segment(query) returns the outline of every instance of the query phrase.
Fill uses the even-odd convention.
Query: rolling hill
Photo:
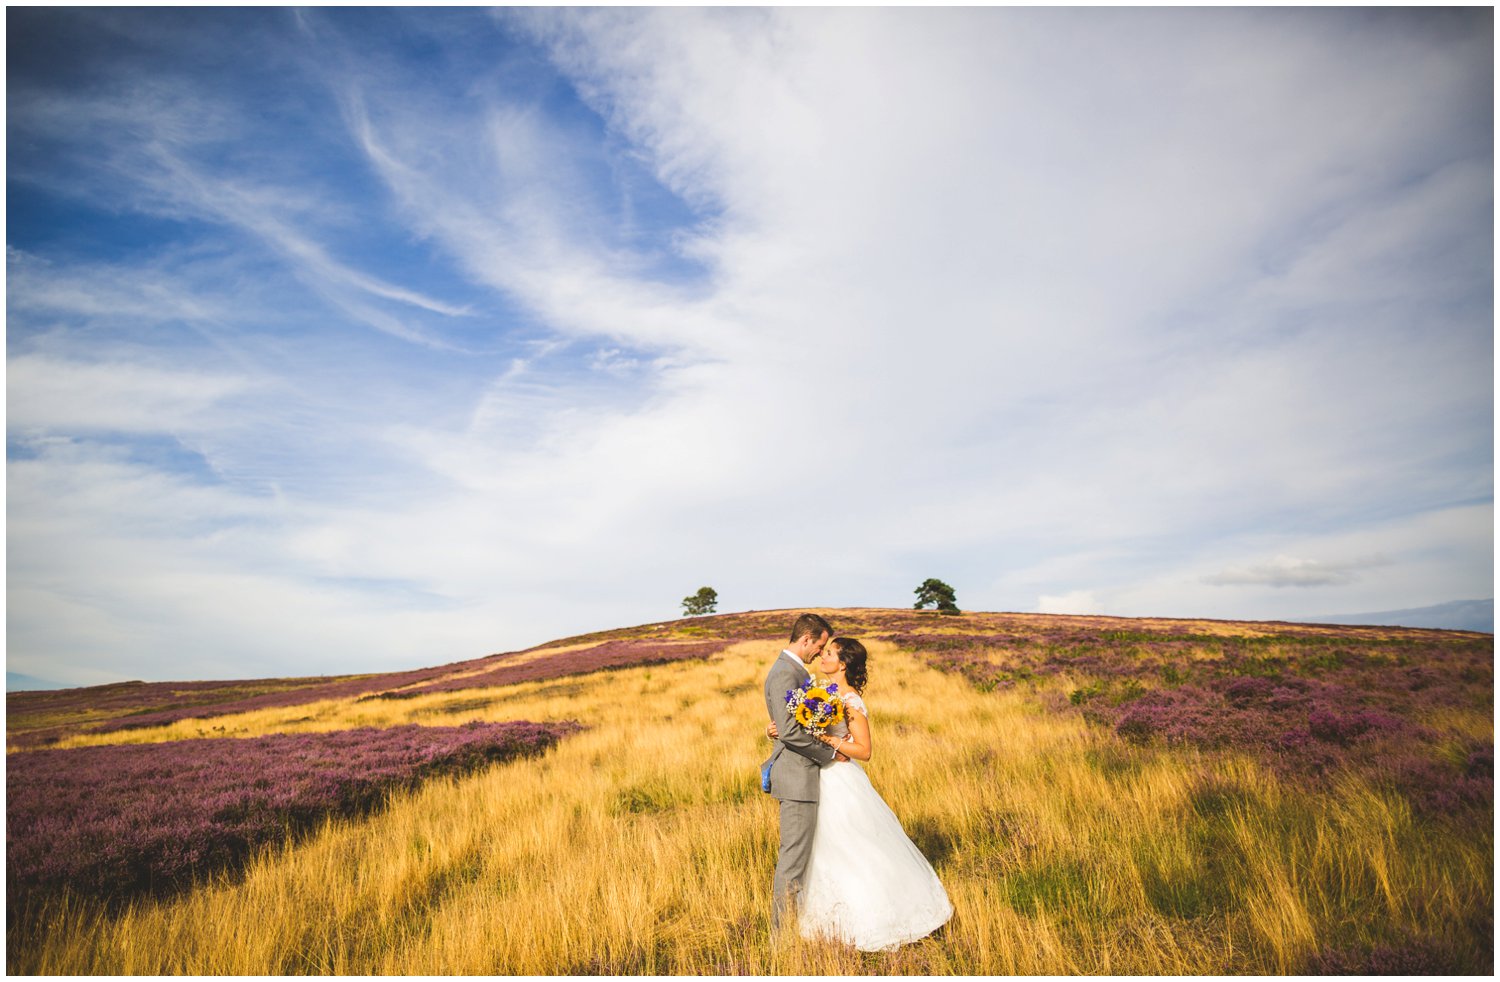
[[[1325,615],[1309,619],[1323,623],[1357,625],[1381,625],[1464,630],[1487,633],[1494,633],[1493,597],[1481,600],[1465,600],[1424,607],[1354,614]]]
[[[768,892],[776,845],[775,808],[755,785],[766,748],[760,681],[796,611],[748,612],[640,625],[408,672],[334,678],[148,683],[8,695],[8,968],[12,973],[221,974],[1090,974],[1485,973],[1492,969],[1492,635],[1392,627],[849,609],[822,611],[843,634],[862,637],[872,652],[869,700],[877,748],[868,773],[947,886],[959,913],[940,934],[891,953],[864,955],[821,944],[767,945]]]

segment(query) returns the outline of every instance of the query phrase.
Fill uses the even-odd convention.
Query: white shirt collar
[[[794,653],[787,649],[783,649],[781,653],[789,658],[806,674],[811,677],[811,672],[803,661]]]

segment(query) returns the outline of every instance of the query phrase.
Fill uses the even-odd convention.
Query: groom
[[[831,638],[832,628],[822,616],[803,612],[793,624],[790,645],[780,653],[765,679],[764,692],[767,710],[779,733],[770,764],[770,793],[780,802],[780,848],[773,884],[772,931],[779,930],[782,915],[801,888],[812,845],[820,793],[820,767],[835,759],[846,760],[793,720],[786,706],[786,692],[801,685],[809,676],[808,665],[819,656]]]

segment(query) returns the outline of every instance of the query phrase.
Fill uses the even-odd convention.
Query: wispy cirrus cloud
[[[384,300],[451,317],[466,315],[468,308],[450,304],[368,274],[334,259],[325,247],[296,227],[294,218],[283,213],[284,190],[276,186],[250,186],[233,179],[206,175],[184,160],[162,151],[155,155],[160,171],[141,178],[144,186],[155,185],[160,193],[184,210],[254,236],[284,260],[297,277],[325,297],[367,324],[404,340],[440,346],[445,342],[407,324],[400,318],[370,307],[369,299]]]
[[[157,322],[174,319],[192,322],[223,320],[227,312],[202,292],[184,289],[167,274],[146,264],[133,264],[128,267],[99,262],[72,261],[62,265],[12,247],[7,248],[7,309],[30,323],[60,319],[65,321],[132,318]]]
[[[375,217],[358,213],[337,185],[310,178],[305,167],[267,166],[267,151],[244,153],[242,163],[225,149],[252,145],[268,136],[252,115],[210,98],[192,81],[131,75],[129,85],[65,99],[53,92],[29,94],[15,101],[14,127],[65,147],[58,155],[69,164],[62,174],[21,162],[12,172],[19,180],[117,209],[123,200],[131,210],[173,221],[206,223],[249,237],[305,286],[361,323],[409,342],[437,346],[451,344],[435,331],[399,313],[413,309],[446,318],[466,316],[471,309],[384,279],[336,257],[321,236],[348,239],[348,226]],[[100,159],[96,164],[83,160],[67,138],[79,132],[94,132]],[[90,171],[89,181],[69,180],[74,170]]]
[[[510,105],[499,92],[457,117],[434,112],[426,101],[395,91],[388,79],[383,85],[358,76],[328,81],[337,88],[350,132],[411,224],[446,249],[474,279],[517,298],[556,330],[658,348],[721,351],[731,347],[740,327],[696,299],[699,291],[654,277],[653,248],[638,251],[606,230],[619,227],[619,218],[600,198],[595,175],[587,174],[578,159],[598,152],[532,109]],[[435,158],[430,149],[456,127],[475,134],[475,141],[460,154]],[[368,109],[367,88],[375,88],[383,111],[378,120]]]

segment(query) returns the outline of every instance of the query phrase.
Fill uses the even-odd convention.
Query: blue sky
[[[894,10],[8,9],[7,669],[64,683],[331,673],[442,663],[575,633],[678,616],[681,598],[710,583],[727,611],[807,606],[905,606],[924,577],[943,577],[971,609],[1286,619],[1490,597],[1493,591],[1493,61],[1491,10]]]

